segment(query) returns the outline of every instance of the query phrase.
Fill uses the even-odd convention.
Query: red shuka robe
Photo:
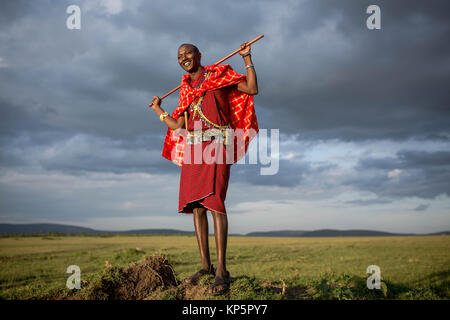
[[[216,124],[222,126],[227,125],[233,129],[241,129],[244,133],[245,144],[237,144],[235,139],[233,163],[208,163],[194,164],[194,144],[185,144],[184,135],[180,135],[168,128],[163,148],[163,156],[181,167],[179,201],[179,212],[186,213],[192,213],[194,207],[204,207],[210,210],[226,214],[225,201],[227,191],[231,165],[244,156],[251,140],[258,131],[258,125],[253,103],[253,96],[238,91],[236,84],[246,79],[245,75],[238,74],[228,65],[203,66],[211,75],[205,80],[205,70],[194,80],[190,80],[189,74],[184,75],[182,79],[179,105],[174,111],[172,116],[175,120],[186,111],[188,112],[188,131],[194,130],[194,121],[200,121],[198,114],[194,117],[191,103],[203,95],[201,110],[207,119]],[[202,131],[214,127],[206,121],[201,121]],[[202,150],[213,141],[203,141],[201,146]],[[191,161],[185,161],[187,156],[191,156]],[[225,145],[221,149],[225,155]]]

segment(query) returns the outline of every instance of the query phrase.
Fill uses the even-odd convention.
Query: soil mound
[[[107,261],[103,270],[88,281],[82,281],[82,286],[81,290],[72,289],[71,291],[60,289],[53,291],[42,297],[36,297],[36,299],[63,300],[156,300],[164,299],[177,300],[191,300],[206,299],[208,296],[206,292],[213,276],[203,278],[197,285],[184,284],[179,282],[176,277],[174,270],[166,258],[160,255],[154,255],[138,262],[133,263],[127,267],[121,268],[111,265]]]
[[[178,282],[172,267],[164,257],[160,256],[151,256],[139,262],[131,264],[128,268],[122,269],[115,267],[108,267],[103,273],[99,281],[93,286],[89,290],[88,298],[114,300],[138,300],[147,298],[153,292],[158,289],[166,289],[173,286],[177,286]]]

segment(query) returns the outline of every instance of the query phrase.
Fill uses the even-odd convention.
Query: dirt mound
[[[164,299],[177,300],[193,300],[204,299],[208,297],[206,292],[210,283],[213,279],[213,276],[203,278],[197,285],[183,284],[179,282],[173,269],[167,259],[160,255],[155,255],[134,263],[125,268],[120,268],[112,265],[107,261],[104,268],[101,273],[96,274],[88,281],[82,281],[82,286],[81,290],[74,289],[69,291],[61,289],[51,292],[43,297],[35,297],[39,299],[62,300],[156,300]]]
[[[160,288],[156,289],[153,293],[146,297],[147,300],[204,300],[212,298],[207,293],[209,286],[213,279],[213,276],[208,276],[208,277],[201,279],[199,283],[195,285],[189,284],[181,283],[177,286],[172,286],[168,288]]]
[[[173,268],[163,256],[151,256],[139,262],[131,264],[128,268],[124,269],[113,267],[109,267],[104,270],[99,280],[94,284],[88,288],[86,298],[91,299],[124,300],[138,300],[147,298],[153,292],[158,289],[165,289],[174,286],[178,284]]]

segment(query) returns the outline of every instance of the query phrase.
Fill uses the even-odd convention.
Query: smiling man
[[[245,133],[249,132],[258,133],[258,126],[252,98],[258,93],[257,79],[250,52],[250,46],[246,43],[241,45],[239,53],[243,58],[248,76],[238,74],[228,65],[201,66],[202,55],[196,46],[191,44],[182,44],[178,50],[178,63],[186,73],[182,78],[179,104],[170,117],[161,107],[161,99],[155,96],[150,105],[160,118],[168,127],[162,155],[181,167],[179,201],[178,213],[193,214],[195,230],[202,263],[201,269],[183,281],[194,284],[202,277],[209,274],[215,274],[215,279],[209,290],[209,294],[220,294],[229,288],[230,275],[226,267],[226,254],[228,230],[228,222],[225,204],[231,165],[243,156],[234,154],[231,162],[228,157],[217,162],[219,154],[227,155],[226,143],[231,141],[235,142],[236,136],[229,136],[230,130],[241,129]],[[207,210],[212,213],[217,254],[217,270],[211,264],[209,252]],[[203,160],[204,150],[215,144],[213,155],[217,160],[211,163]],[[175,131],[182,128],[188,129],[186,139],[180,140]],[[254,135],[250,134],[245,140],[244,156],[248,145]],[[199,147],[202,155],[200,164],[194,157]]]

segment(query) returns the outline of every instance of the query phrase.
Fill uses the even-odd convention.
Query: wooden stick
[[[185,122],[185,130],[188,130],[187,125],[188,127],[188,120],[187,111],[184,111],[184,116],[185,120],[184,118]]]
[[[220,60],[213,64],[215,65],[219,64],[223,62],[233,56],[238,53],[241,49],[239,48]],[[160,98],[162,100],[177,90],[182,86],[180,85],[178,86],[167,93]],[[253,44],[255,42],[264,37],[264,35],[262,34],[247,43],[249,45]]]
[[[238,53],[241,49],[238,49],[236,50],[220,60],[213,65],[215,65],[219,64],[223,62],[233,56]],[[257,41],[263,37],[265,36],[262,34],[257,37],[249,42],[248,43],[247,45],[250,45]]]

